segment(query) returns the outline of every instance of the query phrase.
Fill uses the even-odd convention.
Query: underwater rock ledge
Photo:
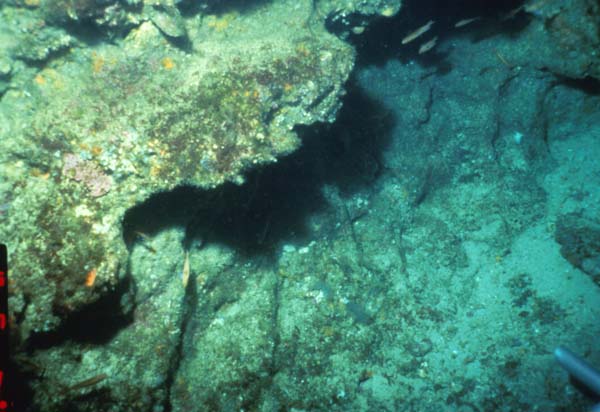
[[[345,83],[354,65],[354,48],[324,29],[325,12],[315,11],[313,1],[264,3],[238,12],[233,7],[220,15],[204,12],[177,18],[186,39],[183,43],[168,34],[161,19],[140,19],[123,39],[110,42],[99,40],[86,45],[72,41],[59,55],[47,54],[43,62],[17,61],[23,48],[17,39],[10,44],[18,66],[11,88],[3,95],[1,161],[11,167],[2,169],[0,190],[7,202],[2,211],[2,239],[11,245],[12,271],[11,305],[20,342],[25,342],[31,334],[53,331],[72,314],[108,295],[126,274],[128,252],[122,237],[121,221],[126,211],[158,191],[167,191],[184,184],[211,189],[229,181],[242,184],[244,171],[274,161],[298,148],[300,143],[293,129],[297,125],[334,121]],[[381,1],[366,12],[390,15],[399,9],[399,1]],[[42,20],[47,9],[34,4],[20,10]],[[74,21],[50,20],[38,30],[60,30],[60,25],[71,26]],[[340,15],[353,12],[340,10],[332,3],[326,6]],[[4,9],[6,18],[21,6]]]

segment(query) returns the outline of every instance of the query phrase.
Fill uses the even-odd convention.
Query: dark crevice
[[[430,86],[429,88],[427,102],[426,100],[425,107],[425,118],[423,119],[419,119],[418,122],[419,126],[422,126],[426,124],[430,121],[431,117],[431,113],[434,100],[433,97],[433,87]]]
[[[328,207],[320,188],[325,184],[337,185],[342,193],[348,194],[367,188],[379,175],[381,168],[381,152],[387,144],[394,121],[387,110],[378,103],[370,99],[358,88],[350,88],[350,93],[346,96],[344,106],[335,124],[302,128],[298,130],[304,144],[299,150],[274,164],[249,172],[243,185],[226,184],[216,190],[207,190],[186,186],[154,195],[142,204],[131,209],[125,215],[123,227],[124,240],[130,249],[136,242],[141,242],[140,233],[151,237],[167,227],[184,227],[186,231],[184,247],[212,242],[224,243],[234,248],[243,255],[272,254],[281,241],[292,242],[306,240],[310,233],[305,221],[308,216]]]
[[[382,65],[390,59],[398,59],[404,63],[414,60],[428,67],[434,67],[442,74],[452,69],[447,58],[448,52],[439,48],[439,43],[445,39],[459,35],[468,35],[475,41],[498,35],[514,36],[528,25],[531,17],[518,8],[523,4],[523,0],[489,1],[464,0],[456,2],[450,2],[443,0],[414,1],[403,2],[403,7],[397,15],[391,18],[384,18],[372,23],[361,35],[351,35],[350,39],[356,46],[358,53],[358,65]],[[434,22],[430,29],[420,37],[407,44],[402,45],[402,39],[411,32],[430,21]],[[438,37],[438,45],[427,53],[419,54],[419,46],[436,36]],[[462,20],[476,17],[478,19],[463,27],[456,28],[455,24]]]
[[[198,295],[196,279],[192,277],[186,286],[183,304],[183,311],[180,322],[180,335],[176,347],[173,352],[171,360],[169,363],[170,367],[167,373],[165,384],[166,392],[164,408],[164,412],[171,412],[173,408],[171,402],[171,390],[176,377],[185,354],[185,341],[187,332],[192,325],[193,318],[198,306]]]
[[[115,288],[112,292],[105,295],[97,301],[71,314],[58,329],[52,332],[43,332],[33,333],[26,342],[26,351],[32,351],[61,345],[69,341],[76,343],[83,343],[95,345],[101,345],[108,342],[122,329],[133,321],[132,312],[121,310],[121,297],[130,291],[131,284],[129,278],[124,278]]]
[[[193,15],[202,12],[217,14],[222,14],[234,11],[241,13],[246,13],[274,0],[207,0],[203,1],[185,0],[177,4],[183,14]]]
[[[588,95],[595,96],[600,96],[600,80],[590,77],[589,76],[581,79],[577,79],[561,76],[557,76],[559,83],[571,88],[581,91]]]

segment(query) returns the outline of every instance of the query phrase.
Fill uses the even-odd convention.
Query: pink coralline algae
[[[62,174],[84,184],[89,191],[92,197],[99,197],[104,195],[110,191],[113,183],[111,177],[105,174],[101,167],[94,162],[89,160],[85,160],[74,154],[66,154],[63,158],[64,163],[62,170]]]

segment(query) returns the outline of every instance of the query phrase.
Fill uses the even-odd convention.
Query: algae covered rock
[[[71,23],[88,24],[92,22],[99,26],[109,26],[126,25],[128,21],[132,20],[129,12],[134,12],[141,7],[141,1],[113,1],[109,0],[105,1],[83,0],[37,0],[40,8],[41,14],[46,21],[57,24]]]
[[[536,2],[523,8],[530,17],[529,23],[523,30],[519,37],[509,47],[509,54],[505,55],[511,61],[521,65],[531,65],[537,68],[546,69],[555,74],[572,78],[582,78],[589,77],[600,78],[600,61],[597,51],[600,46],[600,37],[597,28],[600,23],[600,7],[597,2],[590,0],[573,0],[566,2]]]
[[[125,211],[159,191],[167,191],[185,183],[210,190],[226,182],[244,183],[244,171],[272,162],[296,149],[300,145],[294,126],[334,120],[354,58],[353,48],[323,30],[310,30],[302,23],[311,10],[308,3],[298,10],[298,25],[287,24],[288,6],[285,1],[249,12],[210,19],[191,18],[185,22],[190,44],[184,51],[165,40],[165,29],[147,20],[116,45],[102,43],[90,48],[73,49],[70,54],[36,73],[26,86],[26,93],[7,93],[4,98],[6,135],[0,143],[5,161],[14,166],[2,170],[3,192],[10,201],[4,206],[2,239],[13,247],[14,301],[26,303],[15,306],[23,316],[20,330],[24,340],[33,332],[52,331],[64,319],[108,293],[125,276],[127,255],[120,223]]]
[[[234,391],[240,395],[233,407],[244,407],[246,399],[257,398],[256,390],[269,383],[277,339],[273,317],[277,309],[275,273],[234,262],[233,252],[210,249],[189,253],[195,273],[187,290],[181,283],[180,251],[155,255],[151,248],[140,258],[140,247],[125,241],[122,224],[126,213],[155,194],[186,185],[209,191],[228,183],[243,184],[246,172],[276,161],[301,146],[295,127],[335,120],[354,61],[354,48],[325,29],[327,2],[255,2],[252,7],[236,7],[239,3],[206,2],[184,14],[176,2],[85,2],[49,0],[24,12],[32,21],[41,17],[44,24],[11,40],[9,52],[14,60],[1,79],[13,82],[3,95],[0,107],[0,161],[9,167],[0,168],[0,239],[8,244],[11,257],[11,308],[15,351],[57,335],[70,342],[36,348],[34,361],[52,370],[35,384],[34,408],[69,409],[81,393],[90,394],[90,404],[99,405],[110,399],[118,410],[148,410],[155,405],[168,405],[177,411],[192,405],[216,406],[229,411]],[[126,318],[103,342],[86,342],[86,327],[99,327]],[[93,43],[78,32],[82,27],[108,29],[113,41],[107,42],[103,31]],[[161,234],[165,245],[182,244],[181,232]],[[194,385],[212,386],[200,394]],[[258,382],[255,388],[245,387],[247,381]],[[64,388],[50,398],[51,388]],[[66,334],[80,329],[80,336]],[[345,10],[358,10],[351,3]],[[196,369],[207,371],[198,377]]]
[[[576,214],[567,214],[559,217],[556,223],[555,238],[561,247],[561,254],[574,266],[591,276],[596,283],[600,283],[600,224],[596,221],[591,220]]]
[[[179,11],[174,5],[166,4],[158,4],[148,8],[149,10],[150,20],[167,36],[174,38],[182,38],[187,36],[183,19]]]
[[[16,58],[24,60],[28,62],[42,62],[47,60],[53,56],[64,52],[74,45],[74,41],[73,37],[66,33],[64,30],[50,27],[42,30],[35,30],[27,31],[19,34],[19,40],[18,45],[13,49],[13,54]]]
[[[392,17],[398,13],[402,4],[401,0],[385,0],[363,1],[333,0],[314,1],[316,13],[323,16],[329,29],[342,37],[346,37],[350,33],[358,34],[362,33],[368,24],[373,20],[379,17]]]

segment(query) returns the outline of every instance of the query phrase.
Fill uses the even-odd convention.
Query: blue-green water
[[[0,241],[8,245],[10,278],[11,385],[17,411],[461,411],[589,411],[598,400],[573,385],[552,355],[556,347],[565,346],[600,369],[600,138],[599,5],[589,0],[476,3],[369,1],[144,2],[0,1]]]

